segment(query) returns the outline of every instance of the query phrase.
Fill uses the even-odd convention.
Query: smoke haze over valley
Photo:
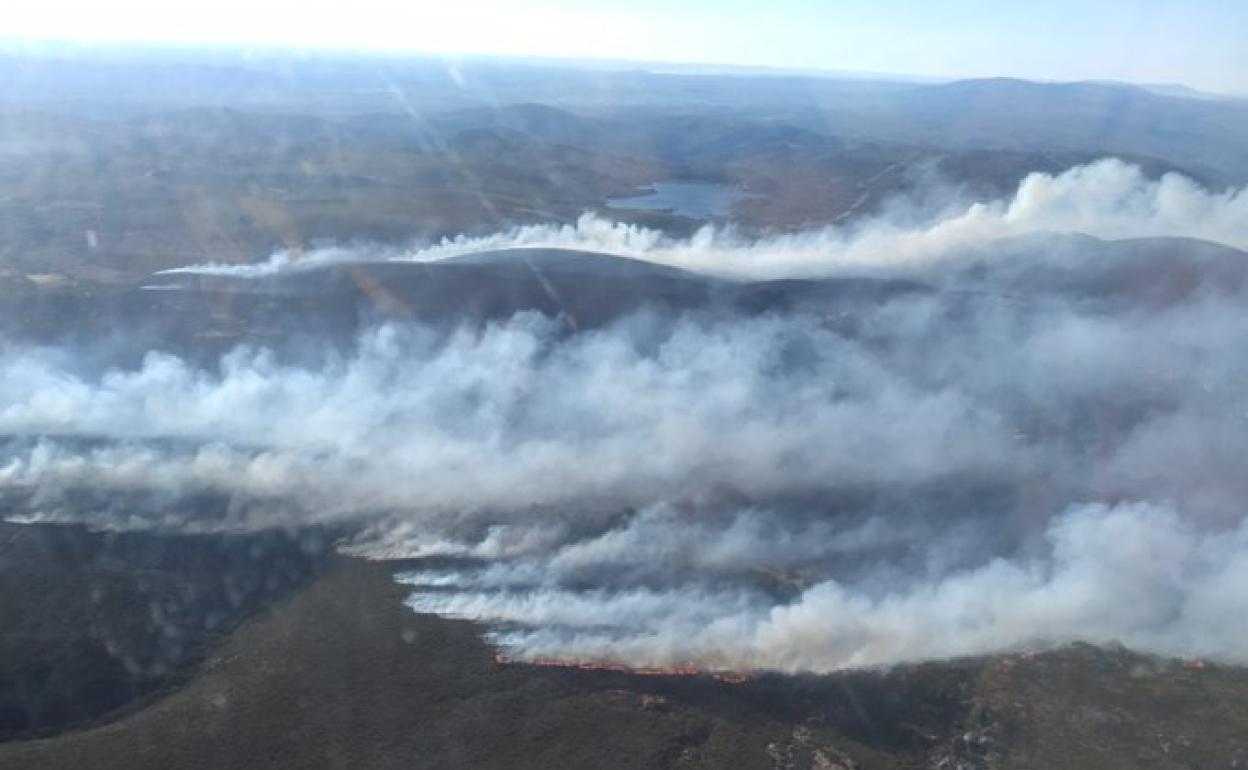
[[[1246,767],[1248,757],[1248,171],[1248,101],[1170,83],[1233,90],[1237,13],[1203,1],[1157,15],[1089,10],[1074,33],[1062,9],[914,8],[904,35],[863,7],[855,43],[902,68],[907,41],[948,50],[919,78],[706,65],[259,47],[0,40],[0,769],[616,768],[678,770],[1119,770]],[[706,7],[705,45],[785,34],[795,54],[807,28],[824,56],[843,50],[812,23],[833,9]],[[632,27],[578,14],[501,12],[491,20],[525,45],[587,26],[625,46]],[[1055,73],[1085,71],[1096,80],[947,79],[964,53],[1001,76],[1037,71],[1042,47]],[[244,5],[254,34],[339,11],[289,9],[266,20]],[[1199,39],[1183,68],[1157,57]],[[973,48],[1016,33],[1031,18],[1016,48]],[[394,32],[438,36],[425,17]]]
[[[314,364],[249,343],[206,365],[155,349],[130,366],[96,365],[71,349],[10,343],[2,355],[0,432],[7,436],[0,478],[11,514],[25,521],[80,521],[102,528],[242,529],[350,522],[363,527],[351,549],[370,556],[431,561],[403,575],[416,610],[485,621],[507,655],[659,666],[815,671],[994,652],[1080,640],[1121,643],[1156,652],[1246,662],[1243,598],[1228,589],[1248,570],[1248,537],[1238,459],[1245,454],[1245,254],[1248,193],[1208,191],[1177,175],[1151,181],[1133,166],[1109,160],[1057,174],[1028,176],[1010,200],[945,205],[923,219],[902,200],[862,223],[755,240],[709,226],[685,240],[585,216],[573,227],[535,226],[388,255],[396,269],[516,265],[536,278],[536,294],[475,318],[468,303],[424,319],[398,282],[385,291],[395,313],[366,324],[353,343]],[[347,247],[274,258],[261,266],[185,268],[157,278],[161,296],[213,290],[195,281],[233,281],[238,292],[283,295],[300,279],[377,263],[370,247]],[[640,279],[664,288],[583,325],[568,302]],[[559,250],[590,249],[633,259]]]

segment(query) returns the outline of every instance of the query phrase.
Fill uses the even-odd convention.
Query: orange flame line
[[[741,684],[750,680],[747,675],[735,672],[709,672],[693,666],[651,667],[634,667],[616,663],[568,660],[552,658],[514,659],[500,652],[494,657],[498,663],[506,665],[522,665],[590,671],[621,673],[639,676],[674,676],[691,677],[709,674],[719,681],[731,684]]]

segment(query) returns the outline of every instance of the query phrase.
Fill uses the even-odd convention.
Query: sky
[[[1045,80],[1110,79],[1152,83],[1179,83],[1211,91],[1248,93],[1248,7],[1246,0],[1056,0],[1015,2],[1000,0],[687,0],[677,3],[666,0],[534,0],[528,3],[493,0],[194,0],[45,0],[8,7],[0,21],[0,37],[191,43],[227,43],[462,54],[525,55],[821,69],[938,77],[1014,76]]]

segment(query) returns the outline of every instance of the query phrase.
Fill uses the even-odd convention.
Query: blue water
[[[757,196],[726,184],[699,182],[666,181],[651,184],[646,188],[653,191],[639,195],[611,198],[606,201],[609,206],[616,209],[666,212],[681,216],[698,219],[728,216],[736,202]]]

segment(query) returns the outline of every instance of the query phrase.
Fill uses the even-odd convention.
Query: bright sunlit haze
[[[9,8],[0,22],[0,37],[23,40],[48,39],[99,42],[225,43],[380,51],[598,58],[847,71],[942,78],[1009,76],[1043,80],[1122,80],[1141,83],[1178,83],[1216,93],[1248,92],[1248,5],[1234,0],[1103,0],[1099,2],[993,3],[965,0],[937,3],[897,0],[826,3],[792,0],[767,3],[699,1],[684,3],[541,0],[523,3],[477,0],[396,3],[383,0],[227,0],[174,3],[140,0],[97,3],[84,0],[54,0]]]

